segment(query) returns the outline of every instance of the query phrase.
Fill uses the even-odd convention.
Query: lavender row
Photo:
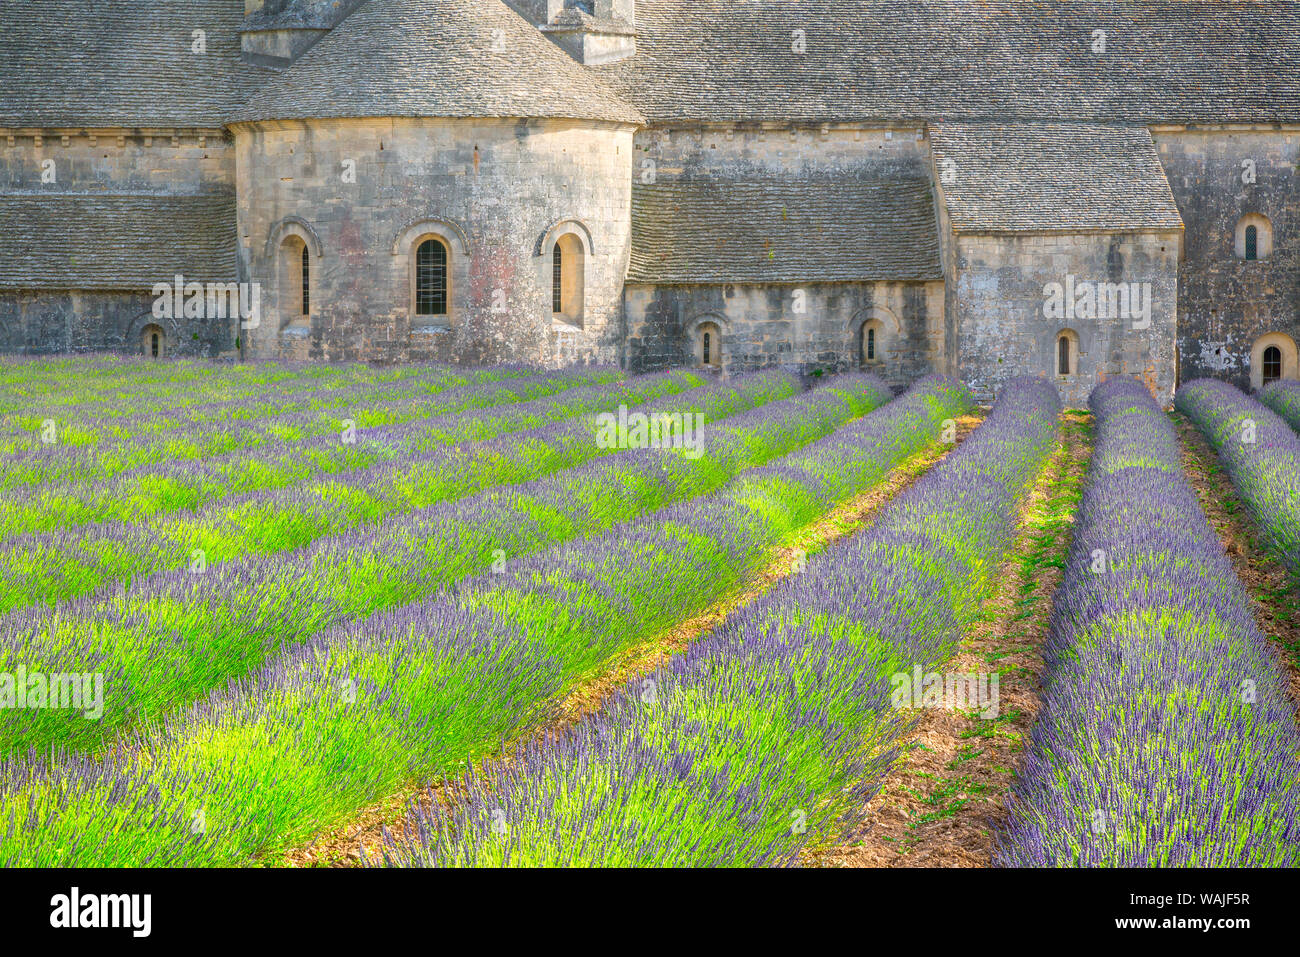
[[[1278,415],[1229,384],[1201,378],[1178,389],[1175,402],[1177,409],[1189,417],[1206,436],[1225,464],[1234,485],[1272,545],[1295,574],[1300,575],[1300,438]]]
[[[448,366],[419,366],[380,370],[361,365],[343,366],[308,364],[294,367],[263,363],[217,366],[183,362],[151,363],[144,375],[95,377],[80,356],[73,367],[55,367],[48,376],[19,375],[6,389],[5,408],[0,417],[0,450],[12,453],[38,448],[47,453],[51,449],[39,441],[45,419],[55,419],[60,446],[74,447],[128,440],[140,429],[159,432],[177,425],[218,421],[223,409],[240,406],[262,408],[272,415],[281,404],[306,409],[311,401],[354,389],[399,384],[404,380],[466,382],[511,375],[512,369],[459,370]],[[130,362],[119,361],[123,369],[133,368]]]
[[[1048,670],[1041,712],[1012,792],[1008,820],[998,837],[995,860],[1003,866],[1295,866],[1300,859],[1300,733],[1268,640],[1257,628],[1248,597],[1182,473],[1176,432],[1143,385],[1118,378],[1096,388],[1090,401],[1097,419],[1094,459],[1044,651]]]
[[[742,470],[787,453],[889,400],[890,390],[874,376],[845,375],[799,397],[777,401],[708,426],[698,450],[651,449],[620,451],[550,478],[493,490],[467,500],[420,509],[367,529],[325,539],[295,554],[221,564],[197,575],[187,570],[161,573],[136,584],[129,592],[65,603],[52,615],[29,611],[0,618],[0,672],[20,664],[37,673],[100,674],[111,693],[94,723],[68,712],[10,713],[0,724],[0,754],[48,747],[95,749],[127,722],[158,715],[201,695],[222,680],[245,673],[279,651],[338,622],[426,597],[439,587],[553,543],[595,533],[654,509],[716,490]]]
[[[1300,433],[1300,380],[1277,380],[1265,387],[1258,395],[1260,402],[1286,421],[1293,431]]]
[[[368,467],[462,441],[481,441],[514,431],[580,416],[607,401],[608,391],[601,384],[621,381],[622,376],[585,372],[517,379],[449,389],[441,394],[348,410],[350,426],[344,427],[333,411],[299,414],[263,425],[250,425],[234,417],[224,425],[203,432],[165,437],[149,451],[149,461],[120,470],[135,458],[120,457],[119,450],[63,458],[59,463],[38,458],[8,466],[4,481],[10,489],[0,502],[0,537],[109,521],[138,522],[166,512],[188,510],[245,493],[281,488],[320,477]],[[55,484],[62,479],[82,479],[98,474],[96,481]]]
[[[163,514],[143,523],[115,522],[14,537],[0,545],[0,612],[35,603],[50,604],[84,595],[115,582],[127,582],[163,570],[213,564],[294,550],[325,536],[376,524],[388,516],[472,494],[497,485],[524,481],[584,462],[610,451],[597,444],[595,417],[589,416],[506,435],[485,443],[445,447],[287,488],[260,490],[178,514]],[[586,414],[597,408],[611,409],[657,399],[648,411],[696,410],[710,417],[747,408],[796,393],[800,386],[795,377],[771,372],[699,388],[694,375],[671,373],[646,376],[615,384],[573,391],[567,396]]]
[[[698,502],[679,505],[586,541],[529,557],[425,602],[334,629],[128,744],[126,754],[102,760],[5,761],[0,773],[13,815],[0,823],[0,860],[6,863],[235,864],[297,840],[391,791],[414,774],[447,774],[542,717],[568,686],[624,649],[684,620],[735,589],[769,559],[771,545],[829,508],[846,472],[873,484],[889,473],[891,455],[903,458],[940,440],[942,421],[969,402],[963,391],[950,387],[889,406],[850,427],[856,433],[834,447],[857,457],[852,463],[824,457],[815,444]],[[804,495],[789,495],[794,474],[809,482]],[[194,830],[196,811],[205,823],[201,833]]]
[[[878,789],[906,724],[891,708],[891,676],[946,659],[990,591],[1003,554],[1014,538],[1021,500],[1055,447],[1059,396],[1044,380],[1017,379],[1007,385],[987,420],[957,450],[886,508],[873,528],[809,561],[807,568],[748,606],[653,676],[635,680],[607,707],[572,731],[524,747],[509,760],[466,775],[467,799],[449,810],[415,811],[410,841],[389,841],[384,862],[398,866],[571,865],[626,866],[740,866],[785,864]]]
[[[494,389],[519,388],[517,401],[624,378],[617,370],[590,368],[531,375],[508,369],[444,370],[436,367],[424,373],[386,382],[363,381],[320,389],[266,390],[239,400],[208,403],[186,410],[168,409],[149,415],[121,411],[100,422],[72,410],[49,420],[39,406],[32,406],[38,421],[27,434],[27,447],[7,458],[0,486],[13,496],[55,485],[101,481],[130,472],[142,477],[153,471],[257,447],[332,437],[337,443],[346,418],[362,428],[436,416],[475,407],[475,396],[489,397]],[[77,434],[96,437],[96,441],[77,441]]]

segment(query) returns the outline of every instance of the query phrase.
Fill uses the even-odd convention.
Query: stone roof
[[[234,196],[101,195],[58,193],[7,193],[0,196],[0,288],[37,289],[92,289],[149,290],[156,282],[170,282],[177,272],[194,281],[233,281],[236,273],[236,213]]]
[[[593,68],[653,121],[778,121],[782,122],[1058,119],[1080,122],[1155,122],[1300,121],[1300,3],[1165,0],[1133,2],[1029,2],[1021,0],[637,0],[637,56]],[[1095,30],[1105,31],[1105,53],[1093,53]],[[807,52],[793,53],[796,30],[802,30]]]
[[[1149,131],[1146,127],[1113,127],[1079,124],[938,124],[930,129],[936,181],[954,232],[1130,231],[1181,230],[1182,221]]]
[[[243,17],[243,0],[132,0],[125,2],[95,0],[0,0],[0,127],[104,127],[221,128],[227,115],[273,72],[241,62],[238,27]],[[192,53],[195,29],[205,32],[206,54]]]
[[[1300,122],[1300,3],[1149,0],[1129,2],[1036,2],[1000,0],[637,0],[638,54],[623,61],[586,68],[576,64],[500,0],[369,0],[286,73],[241,61],[238,30],[245,21],[243,0],[0,0],[0,127],[219,127],[269,81],[242,116],[249,118],[356,115],[556,116],[638,121],[634,107],[656,121],[892,122],[1046,120],[1110,123]],[[322,4],[254,15],[247,26],[322,26],[347,8]],[[207,53],[190,52],[196,29],[205,30]],[[576,7],[561,14],[561,23],[589,23]],[[1093,53],[1095,30],[1106,33],[1106,53]],[[806,52],[792,52],[794,31],[803,30]],[[503,30],[504,51],[492,51],[493,30]]]
[[[846,173],[778,174],[769,171],[732,176],[693,176],[633,185],[632,248],[628,282],[671,284],[710,283],[792,283],[822,281],[926,280],[942,278],[933,195],[928,181],[920,178],[891,179],[858,177]]]
[[[544,37],[539,30],[499,0],[370,0],[231,116],[235,121],[382,116],[578,118],[640,124],[645,120],[603,82]]]

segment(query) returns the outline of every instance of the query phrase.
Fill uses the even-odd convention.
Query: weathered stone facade
[[[42,291],[0,293],[0,345],[7,351],[30,354],[101,351],[139,354],[152,352],[152,341],[146,346],[145,332],[157,330],[161,333],[159,348],[162,356],[212,356],[213,344],[220,342],[227,329],[210,327],[207,323],[156,319],[152,314],[153,295],[149,292]]]
[[[1162,235],[1084,234],[956,237],[956,265],[949,277],[956,305],[957,365],[978,398],[989,401],[1008,379],[1025,374],[1050,377],[1068,405],[1083,406],[1097,383],[1115,375],[1142,378],[1161,402],[1171,402],[1175,384],[1175,347],[1178,325],[1178,260],[1181,235],[1173,232]],[[1059,342],[1065,336],[1068,354],[1063,375]]]
[[[622,285],[628,262],[632,128],[564,120],[419,120],[391,119],[240,124],[236,131],[241,259],[247,280],[261,284],[265,306],[262,324],[248,332],[247,354],[260,358],[341,360],[501,362],[512,361],[617,361],[621,339]],[[583,311],[576,321],[557,321],[552,313],[552,250],[565,234],[581,244],[584,269]],[[417,316],[412,275],[416,247],[431,236],[447,247],[447,314]],[[305,322],[285,299],[281,244],[295,237],[304,241],[311,253],[311,314]]]
[[[874,193],[848,194],[821,208],[823,191],[838,183],[882,184],[893,195],[917,182],[928,184],[928,148],[921,128],[885,129],[854,124],[812,129],[706,125],[648,130],[638,134],[634,190],[645,196],[639,212],[649,219],[667,219],[669,252],[656,254],[653,222],[633,221],[646,255],[626,284],[626,362],[632,369],[647,370],[701,361],[701,329],[710,323],[720,331],[720,368],[735,372],[779,364],[803,371],[868,367],[898,386],[948,366],[943,340],[944,306],[932,201],[927,184],[923,203],[899,207],[882,204],[865,210],[867,221],[878,217],[886,227],[924,229],[931,244],[904,241],[891,248],[888,235],[870,236],[871,222],[860,223],[857,248],[835,248],[826,236],[864,211],[845,208],[854,202],[872,203]],[[671,215],[682,202],[698,203],[701,212],[734,196],[741,199],[725,214],[735,222],[679,223]],[[682,261],[681,246],[697,240],[696,259]],[[864,350],[863,326],[872,329],[873,343]]]
[[[705,362],[731,372],[778,364],[804,371],[870,367],[899,387],[932,370],[960,375],[985,399],[1018,373],[1049,376],[1075,406],[1106,376],[1138,376],[1166,401],[1180,379],[1216,374],[1248,387],[1300,373],[1300,78],[1273,66],[1300,58],[1298,5],[924,0],[349,0],[171,0],[123,6],[52,0],[44,4],[0,3],[0,349],[27,352],[94,350],[327,361],[616,362],[638,371]],[[202,308],[159,315],[155,286],[234,283],[258,293],[255,321]]]
[[[232,237],[217,235],[233,224],[235,186],[232,140],[222,129],[176,134],[135,130],[20,132],[0,140],[0,209],[13,213],[34,209],[39,216],[0,216],[22,250],[0,269],[0,347],[15,352],[116,351],[138,353],[144,349],[143,329],[154,325],[161,334],[164,355],[213,357],[233,351],[236,332],[230,324],[201,317],[154,318],[152,289],[156,283],[172,283],[177,269],[197,282],[233,278],[233,255],[223,263],[211,254],[224,245],[233,253]],[[132,235],[157,236],[143,256]],[[195,222],[225,210],[231,214],[229,223]]]
[[[1157,149],[1186,226],[1186,241],[1179,273],[1179,365],[1183,381],[1203,376],[1223,377],[1243,388],[1260,387],[1260,345],[1275,342],[1282,350],[1286,377],[1296,378],[1296,345],[1300,340],[1300,129],[1219,127],[1192,129],[1158,126],[1154,132]],[[1272,235],[1268,256],[1246,261],[1237,246],[1240,223],[1251,216],[1264,218],[1258,227]]]
[[[856,367],[873,371],[892,384],[903,385],[932,371],[947,371],[947,360],[943,350],[944,290],[943,282],[891,283],[813,283],[802,286],[735,284],[687,286],[628,286],[626,293],[627,323],[627,364],[633,368],[647,370],[698,364],[701,325],[712,322],[720,330],[720,366],[734,373],[779,365],[801,371],[842,371]],[[867,355],[863,345],[863,328],[869,324],[875,330],[874,355]]]

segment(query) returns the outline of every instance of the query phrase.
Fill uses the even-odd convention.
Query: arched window
[[[1270,257],[1272,246],[1272,233],[1270,221],[1263,215],[1256,213],[1249,213],[1241,218],[1237,226],[1235,240],[1235,252],[1238,258],[1248,261],[1264,260]]]
[[[892,351],[891,345],[899,334],[898,324],[894,317],[880,310],[872,309],[854,316],[849,325],[849,338],[846,344],[851,356],[850,361],[855,361],[860,368],[868,368],[881,373]]]
[[[1250,355],[1250,384],[1253,389],[1259,389],[1271,382],[1279,379],[1292,380],[1300,378],[1300,354],[1295,341],[1287,334],[1276,330],[1262,335],[1252,344]]]
[[[557,241],[553,251],[552,298],[552,305],[553,313],[563,313],[563,253],[560,245]]]
[[[871,319],[863,324],[860,330],[859,355],[861,365],[876,363],[883,361],[883,325],[879,319]]]
[[[1282,378],[1283,366],[1281,349],[1277,346],[1270,345],[1263,351],[1262,372],[1262,384],[1266,385],[1271,382]]]
[[[1057,338],[1053,365],[1057,376],[1070,376],[1078,373],[1078,364],[1079,346],[1077,334],[1067,329],[1059,332]]]
[[[282,325],[305,326],[309,324],[311,309],[311,251],[304,239],[295,234],[290,234],[281,242],[279,268],[279,307]]]
[[[567,233],[557,238],[553,251],[552,264],[552,309],[554,318],[567,324],[581,328],[583,324],[585,289],[585,251],[581,240],[575,233]]]
[[[300,315],[309,317],[311,306],[310,280],[311,276],[310,259],[310,251],[304,242],[301,254],[301,272],[300,295],[301,306]]]
[[[154,324],[149,324],[144,327],[141,333],[141,342],[143,355],[147,358],[154,359],[162,359],[165,354],[165,334],[161,326]]]
[[[447,314],[447,247],[438,239],[428,238],[417,247],[415,270],[415,314],[422,316],[439,316]]]
[[[705,322],[700,324],[697,331],[696,358],[699,364],[703,367],[717,369],[721,368],[722,352],[721,331],[718,325],[712,322]]]

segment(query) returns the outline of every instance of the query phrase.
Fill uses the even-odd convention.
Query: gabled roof
[[[633,230],[629,282],[672,284],[711,283],[778,283],[941,279],[938,232],[930,183],[922,178],[883,178],[839,172],[804,174],[754,171],[741,175],[662,178],[652,186],[634,182],[632,218]]]
[[[96,127],[221,128],[228,114],[273,72],[241,62],[238,27],[243,17],[243,0],[0,0],[0,127]],[[192,53],[196,30],[204,30],[205,54]]]
[[[781,122],[1059,119],[1080,122],[1219,122],[1300,121],[1300,4],[1289,2],[1226,2],[1219,0],[1136,0],[1132,2],[1036,2],[1021,0],[637,0],[638,49],[633,58],[593,68],[653,121],[777,121]],[[1093,53],[1094,31],[1105,31],[1105,53]],[[793,52],[800,37],[807,50]]]
[[[930,130],[937,182],[953,232],[1136,231],[1180,230],[1183,224],[1148,128],[1055,123],[1019,124],[938,124]]]
[[[529,117],[590,119],[640,124],[644,118],[605,84],[543,36],[539,30],[499,0],[370,0],[231,116],[235,121],[384,116],[423,117]]]
[[[35,289],[88,289],[149,290],[157,282],[170,282],[178,272],[189,281],[233,281],[236,271],[236,209],[233,195],[169,196],[150,194],[110,195],[75,193],[0,193],[0,288]]]

